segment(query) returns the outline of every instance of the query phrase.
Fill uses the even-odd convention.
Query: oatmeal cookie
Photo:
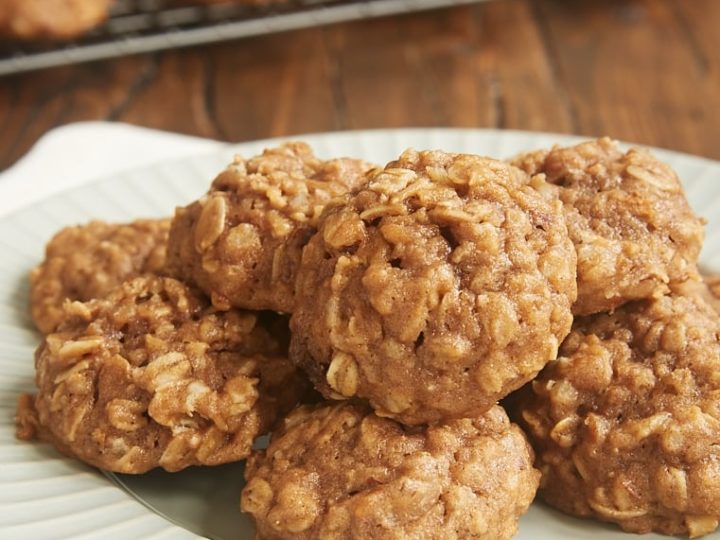
[[[3,0],[0,4],[0,34],[21,39],[71,39],[81,35],[104,22],[108,15],[112,0]]]
[[[479,418],[455,420],[441,425],[408,430],[392,420],[376,416],[366,406],[346,403],[297,408],[273,436],[269,448],[251,455],[246,468],[247,483],[242,493],[241,508],[255,519],[259,538],[266,540],[366,538],[379,539],[509,539],[517,532],[518,519],[527,509],[535,495],[540,475],[532,466],[532,451],[518,427],[511,424],[502,408],[495,406]]]
[[[256,436],[266,433],[278,417],[286,413],[305,392],[305,384],[270,330],[277,322],[275,315],[235,311],[217,312],[200,296],[175,279],[145,275],[121,284],[102,299],[65,304],[65,316],[57,332],[47,336],[35,354],[38,391],[33,403],[27,396],[20,400],[17,436],[28,438],[35,436],[49,440],[63,451],[97,467],[123,473],[141,473],[158,466],[173,472],[192,465],[213,465],[245,459]]]
[[[644,150],[634,149],[622,153],[614,141],[605,138],[565,148],[557,147],[549,151],[538,151],[520,156],[512,162],[532,174],[543,173],[565,205],[569,233],[577,249],[578,301],[573,307],[574,314],[584,315],[611,310],[630,300],[656,297],[669,292],[669,286],[697,276],[696,264],[703,239],[703,221],[694,215],[685,197],[680,181],[672,169]]]
[[[85,225],[66,227],[56,234],[47,245],[45,261],[30,272],[30,292],[31,314],[38,329],[46,334],[54,330],[63,317],[62,304],[66,299],[84,301],[100,297],[125,280],[143,273],[156,273],[164,266],[170,219],[155,220],[138,220],[128,224],[111,224],[100,221],[93,221]]]
[[[356,396],[368,400],[377,413],[411,425],[479,415],[488,410],[498,399],[532,379],[548,361],[556,357],[558,346],[571,327],[571,305],[576,298],[575,252],[567,233],[561,202],[540,195],[542,179],[536,178],[534,187],[525,173],[500,161],[468,155],[408,151],[385,168],[370,175],[368,185],[347,198],[330,203],[320,220],[318,230],[304,249],[296,286],[296,309],[292,318],[291,359],[306,369],[317,388],[328,398],[343,399]]]
[[[652,530],[667,534],[688,534],[693,538],[715,530],[720,514],[720,317],[699,296],[673,296],[630,303],[612,313],[578,318],[562,346],[559,359],[550,363],[533,383],[521,391],[512,415],[524,426],[537,453],[536,466],[543,471],[540,494],[550,504],[570,514],[613,522],[629,532],[646,533]]]
[[[673,292],[686,296],[691,296],[695,295],[700,297],[720,314],[720,276],[710,275],[703,275],[701,280],[692,279],[672,287]]]
[[[720,314],[720,275],[713,275],[711,276],[704,276],[703,281],[705,285],[705,289],[708,293],[705,297],[706,301]]]
[[[208,294],[216,306],[224,310],[232,306],[248,309],[265,309],[288,313],[292,311],[294,278],[302,247],[310,235],[318,215],[329,200],[363,183],[363,173],[372,167],[363,161],[352,159],[321,160],[314,155],[310,147],[303,143],[289,143],[247,160],[239,158],[215,179],[208,194],[187,207],[178,209],[171,228],[168,252],[168,269],[171,274],[187,282],[194,283]]]

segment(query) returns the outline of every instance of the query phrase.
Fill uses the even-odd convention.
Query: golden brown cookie
[[[0,4],[0,34],[21,39],[70,39],[81,35],[102,23],[107,18],[112,0],[3,0]]]
[[[543,471],[540,494],[548,503],[570,514],[616,523],[626,531],[644,534],[652,530],[667,534],[688,534],[693,538],[715,530],[720,516],[720,317],[698,296],[667,296],[653,300],[634,302],[617,309],[614,313],[577,318],[557,361],[551,362],[534,382],[523,390],[511,414],[524,426],[537,453],[536,466]]]
[[[93,221],[88,224],[64,228],[55,235],[46,246],[45,260],[30,272],[30,298],[32,318],[40,331],[46,334],[54,330],[63,316],[62,306],[65,299],[84,301],[100,297],[125,280],[144,273],[156,273],[164,266],[170,219],[138,220],[128,224],[111,224],[100,221]]]
[[[330,203],[320,220],[317,231],[304,250],[296,286],[296,309],[292,318],[291,359],[307,370],[313,383],[327,397],[337,399],[356,397],[367,399],[378,414],[412,425],[478,415],[490,409],[496,401],[534,377],[548,361],[555,358],[559,344],[568,333],[572,320],[570,308],[576,296],[575,251],[567,233],[561,202],[540,195],[541,178],[534,187],[525,173],[500,161],[468,155],[409,151],[370,178],[369,185],[347,198]]]
[[[158,466],[173,472],[192,465],[214,465],[245,459],[256,437],[268,432],[276,419],[286,413],[306,390],[303,380],[289,361],[279,342],[271,332],[278,316],[236,311],[218,312],[200,296],[175,279],[147,276],[123,283],[102,299],[65,304],[65,315],[58,332],[48,335],[35,354],[38,391],[33,404],[27,397],[21,399],[18,415],[18,437],[47,439],[63,451],[97,467],[123,473],[141,473]]]
[[[207,293],[218,308],[226,309],[231,306],[259,310],[266,309],[287,313],[292,311],[294,278],[301,250],[325,204],[334,197],[343,194],[364,182],[363,173],[372,167],[365,162],[353,159],[322,160],[316,157],[309,146],[303,143],[289,143],[266,151],[248,160],[239,158],[215,179],[208,194],[187,207],[178,209],[171,228],[168,252],[168,271],[180,279],[195,284]]]
[[[720,312],[720,276],[716,275],[712,275],[710,276],[704,276],[703,279],[708,293],[705,298],[716,311]]]
[[[672,291],[680,295],[689,296],[698,296],[701,298],[720,314],[720,276],[710,275],[703,275],[701,279],[692,279],[672,287]]]
[[[364,406],[350,403],[328,404],[313,408],[305,406],[295,410],[273,436],[268,449],[254,454],[248,461],[245,474],[248,482],[242,492],[241,509],[254,517],[259,537],[265,540],[334,538],[406,539],[415,538],[451,540],[470,539],[497,540],[510,538],[517,532],[518,518],[528,509],[538,486],[539,472],[532,467],[532,451],[520,430],[510,423],[502,408],[495,406],[480,418],[451,421],[442,425],[408,430],[392,420],[378,417]]]
[[[557,187],[557,193],[565,205],[569,232],[577,250],[578,264],[578,299],[573,309],[574,314],[584,315],[611,310],[630,300],[656,297],[668,292],[669,286],[697,276],[696,264],[703,238],[703,222],[694,215],[685,197],[680,181],[672,169],[644,150],[634,149],[622,153],[614,141],[605,138],[565,148],[557,147],[549,151],[538,151],[520,156],[512,162],[532,174],[544,174],[548,182]]]

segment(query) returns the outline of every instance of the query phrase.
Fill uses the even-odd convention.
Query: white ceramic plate
[[[251,539],[254,535],[251,524],[238,512],[239,493],[242,483],[242,465],[232,465],[207,469],[193,469],[173,474],[156,471],[140,477],[104,475],[62,456],[46,445],[16,442],[13,421],[17,393],[33,390],[33,351],[40,337],[33,331],[27,315],[27,271],[42,259],[44,243],[60,227],[97,218],[113,221],[170,214],[175,206],[187,203],[203,193],[212,177],[237,153],[249,156],[279,141],[275,140],[243,144],[206,155],[169,162],[102,179],[0,218],[0,413],[0,539],[34,538],[179,539],[203,536],[215,539]],[[321,157],[350,155],[384,163],[407,147],[438,148],[504,157],[529,149],[576,142],[580,138],[548,134],[486,130],[422,129],[334,133],[301,137],[313,145]],[[660,150],[656,153],[679,171],[694,209],[708,219],[707,236],[701,262],[705,268],[720,272],[720,162]],[[567,517],[536,503],[521,521],[518,540],[579,539],[625,539],[629,537],[612,526]],[[707,538],[720,539],[720,532]],[[646,535],[648,540],[662,536]]]

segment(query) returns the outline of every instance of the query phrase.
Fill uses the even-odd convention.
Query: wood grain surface
[[[344,129],[426,126],[492,127],[604,135],[720,159],[720,3],[716,0],[498,0],[461,7],[350,23],[24,74],[0,79],[0,170],[14,163],[47,130],[66,123],[85,120],[114,120],[160,129],[230,141]]]

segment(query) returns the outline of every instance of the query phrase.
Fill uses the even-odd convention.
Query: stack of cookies
[[[644,150],[621,151],[613,141],[602,139],[573,147],[534,152],[507,162],[474,155],[409,150],[383,168],[352,158],[321,160],[303,143],[286,144],[249,159],[238,158],[214,180],[208,193],[168,219],[113,225],[98,222],[63,230],[48,244],[46,260],[31,274],[33,318],[45,337],[36,354],[38,394],[19,399],[18,436],[47,440],[63,452],[107,470],[129,473],[248,460],[240,507],[255,519],[259,538],[511,538],[537,491],[548,503],[571,514],[614,522],[627,531],[706,534],[717,528],[720,517],[720,320],[716,282],[702,282],[696,265],[703,238],[702,221],[692,213],[675,173]],[[253,440],[272,431],[268,449],[252,451]]]

